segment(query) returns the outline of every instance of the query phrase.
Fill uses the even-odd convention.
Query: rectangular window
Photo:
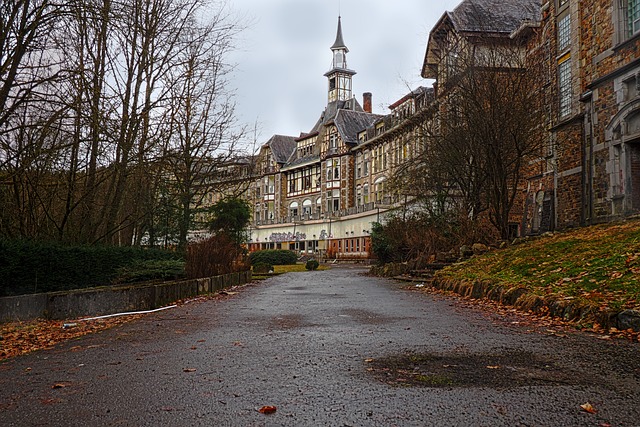
[[[364,156],[363,165],[363,176],[368,176],[369,174],[369,158],[368,151],[365,151],[363,155]]]
[[[558,76],[559,98],[559,117],[563,118],[569,115],[572,110],[572,91],[571,82],[572,78],[571,73],[571,58],[565,60],[558,65]]]
[[[571,34],[571,23],[570,16],[571,15],[567,14],[558,20],[557,36],[558,44],[558,52],[562,52],[570,46]]]
[[[629,19],[629,28],[630,36],[640,32],[640,0],[629,0],[629,7],[628,11]]]

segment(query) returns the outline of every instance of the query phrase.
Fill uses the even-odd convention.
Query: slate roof
[[[348,144],[355,145],[359,142],[358,133],[362,131],[384,116],[370,113],[347,110],[339,110],[335,117],[334,122],[344,143]]]
[[[452,29],[456,32],[467,35],[481,33],[507,36],[518,30],[524,23],[539,22],[541,18],[541,0],[464,0],[451,12],[445,12],[430,33],[422,69],[422,78],[436,78],[435,74],[429,68],[438,62],[438,52],[437,39],[445,36],[446,33]]]
[[[338,17],[338,25],[336,39],[334,43],[331,47],[331,50],[343,49],[347,52],[350,52],[349,51],[344,42],[343,39],[341,23],[341,17]]]
[[[392,110],[396,108],[403,103],[409,99],[414,98],[418,98],[422,96],[430,97],[429,96],[433,97],[434,91],[432,87],[427,88],[422,86],[420,86],[413,90],[389,106],[388,108]]]
[[[541,0],[465,0],[452,11],[446,13],[453,24],[455,29],[460,32],[483,32],[510,33],[520,27],[523,21],[536,21],[540,19],[541,9]]]
[[[293,153],[291,157],[287,163],[285,167],[289,168],[308,163],[312,163],[317,162],[320,160],[320,156],[317,154],[313,154],[309,155],[299,158],[296,155],[296,153]]]
[[[334,101],[329,103],[312,129],[309,133],[320,132],[321,128],[325,125],[331,121],[335,118],[338,111],[342,111],[346,110],[358,112],[364,112],[363,108],[359,103],[355,97],[347,101]]]
[[[275,135],[268,140],[265,144],[271,148],[275,161],[282,164],[286,163],[288,159],[295,150],[296,148],[296,138],[291,136]]]

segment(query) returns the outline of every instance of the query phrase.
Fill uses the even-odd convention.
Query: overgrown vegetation
[[[249,256],[250,264],[254,265],[258,263],[265,263],[273,265],[284,265],[295,264],[297,261],[297,256],[294,252],[287,250],[265,250],[253,252]]]
[[[65,245],[53,242],[38,242],[22,240],[0,240],[0,296],[6,296],[75,289],[112,284],[122,274],[126,281],[131,281],[135,275],[158,278],[158,267],[166,274],[177,274],[183,259],[176,252],[126,247]],[[141,272],[140,266],[144,266],[145,272]],[[170,264],[172,273],[168,273]]]
[[[187,277],[191,279],[207,277],[225,274],[249,269],[244,251],[232,238],[225,234],[219,234],[199,242],[189,244],[186,251],[186,264],[185,268]]]
[[[188,278],[199,278],[219,275],[246,270],[250,268],[245,249],[246,235],[243,231],[248,224],[250,217],[250,209],[246,202],[237,198],[230,198],[219,201],[211,207],[213,217],[210,223],[210,229],[214,235],[206,240],[189,244],[186,253],[186,273]]]
[[[489,281],[511,287],[518,286],[526,288],[531,294],[574,301],[590,305],[603,310],[617,310],[629,308],[640,308],[640,221],[635,220],[622,223],[595,226],[535,239],[527,243],[496,251],[447,268],[436,275],[439,279]]]
[[[495,242],[497,237],[495,229],[481,220],[473,221],[463,215],[457,215],[453,212],[439,214],[431,211],[421,211],[419,212],[407,212],[389,218],[384,226],[378,223],[372,224],[371,232],[372,250],[380,264],[395,262],[403,262],[416,259],[428,259],[433,257],[439,252],[457,251],[463,245],[469,245],[475,243],[482,243],[489,244]]]

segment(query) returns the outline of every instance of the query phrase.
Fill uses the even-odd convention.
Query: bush
[[[258,274],[264,274],[269,273],[273,271],[273,267],[272,265],[267,263],[260,262],[253,265],[253,273]]]
[[[220,234],[196,243],[189,244],[187,248],[185,269],[187,277],[191,279],[208,277],[226,274],[241,271],[245,271],[249,269],[243,249],[232,237],[225,234]]]
[[[0,240],[0,296],[7,296],[45,292],[59,291],[109,285],[117,278],[119,269],[140,262],[154,260],[162,261],[181,260],[180,255],[174,252],[152,249],[146,249],[129,247],[64,245],[60,243],[17,240]]]
[[[117,276],[114,280],[114,283],[131,283],[155,280],[177,280],[185,277],[185,262],[181,260],[147,260],[143,261],[137,261],[128,266],[117,269]]]
[[[294,252],[287,250],[264,250],[262,251],[257,251],[250,254],[249,258],[251,265],[255,265],[258,263],[265,263],[273,265],[287,265],[296,264],[297,260],[297,256]]]
[[[318,261],[314,259],[311,259],[306,262],[305,267],[306,269],[311,271],[315,270],[319,267],[319,263]]]

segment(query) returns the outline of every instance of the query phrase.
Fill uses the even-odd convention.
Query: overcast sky
[[[232,82],[237,91],[237,111],[240,122],[252,125],[257,122],[259,126],[258,143],[264,143],[274,134],[297,136],[313,127],[327,103],[327,80],[324,75],[331,67],[331,46],[335,40],[339,13],[341,17],[344,40],[349,52],[347,59],[349,68],[358,72],[353,78],[353,93],[362,105],[362,92],[373,92],[373,113],[387,114],[389,105],[417,86],[431,84],[419,76],[430,30],[444,12],[453,10],[461,0],[230,0],[230,6],[253,22],[242,34],[238,49],[231,59],[239,65]]]

